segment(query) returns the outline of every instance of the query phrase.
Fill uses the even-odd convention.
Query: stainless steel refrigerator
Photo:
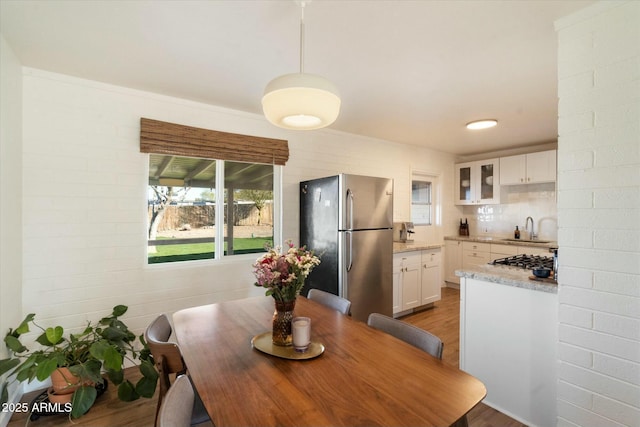
[[[310,274],[301,294],[307,295],[309,289],[316,288],[347,298],[352,302],[351,311],[353,318],[366,322],[369,314],[375,311],[392,317],[393,295],[392,268],[393,234],[393,183],[391,179],[342,174],[334,176],[300,182],[300,243],[315,252],[322,261]]]

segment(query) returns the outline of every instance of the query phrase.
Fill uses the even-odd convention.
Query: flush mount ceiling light
[[[281,128],[303,130],[310,130],[322,128],[331,125],[336,119],[339,113],[341,102],[337,88],[329,81],[321,76],[304,73],[304,12],[305,2],[300,2],[301,10],[300,33],[300,72],[296,73],[283,75],[274,79],[266,86],[262,102],[264,115],[271,123]]]
[[[469,129],[473,130],[484,129],[493,127],[497,125],[497,120],[493,119],[485,119],[481,120],[475,121],[469,123],[465,126]]]

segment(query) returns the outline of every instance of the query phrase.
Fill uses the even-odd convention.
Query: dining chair
[[[402,321],[377,313],[371,313],[368,318],[368,325],[376,329],[380,330],[398,338],[426,352],[439,359],[442,359],[442,355],[444,344],[438,337],[432,334],[427,331]]]
[[[334,294],[324,291],[317,289],[310,289],[307,298],[334,309],[338,311],[343,314],[348,315],[350,311],[351,303],[349,300]]]
[[[176,378],[184,375],[190,382],[190,378],[187,375],[187,368],[184,362],[179,346],[175,343],[169,341],[172,332],[172,328],[166,315],[162,314],[155,319],[146,329],[144,336],[153,357],[159,376],[159,383],[160,387],[159,392],[154,425],[158,426],[159,414],[164,399],[172,387],[170,379],[170,375],[175,374]],[[190,408],[190,424],[194,425],[209,421],[209,416],[197,392],[193,389],[194,395],[194,401]]]
[[[371,313],[368,318],[368,325],[398,338],[424,351],[441,360],[444,346],[444,343],[436,336],[427,331],[402,321],[377,313]],[[467,417],[465,414],[450,427],[468,427],[468,422]]]
[[[160,408],[158,418],[158,427],[191,427],[192,410],[195,400],[195,396],[193,388],[189,378],[185,375],[181,375],[176,378],[172,387],[168,390]]]

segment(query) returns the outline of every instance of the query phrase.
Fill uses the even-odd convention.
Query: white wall
[[[23,312],[36,312],[43,324],[59,323],[66,327],[79,327],[87,320],[98,318],[116,304],[125,303],[131,308],[126,318],[131,327],[141,331],[158,313],[175,311],[185,307],[262,294],[262,290],[254,287],[251,265],[256,256],[240,257],[225,262],[198,261],[173,265],[146,266],[146,189],[148,156],[139,152],[139,118],[145,117],[204,128],[289,140],[290,159],[283,171],[283,237],[298,241],[298,181],[343,172],[390,177],[395,179],[394,212],[404,216],[409,209],[411,167],[442,173],[444,186],[452,188],[453,156],[439,152],[327,130],[308,132],[285,131],[272,126],[263,117],[173,98],[156,95],[26,68],[24,72],[23,215],[24,227]],[[445,231],[433,232],[441,241]],[[452,206],[451,200],[444,200],[446,205]]]
[[[22,319],[21,303],[22,265],[22,177],[21,173],[22,155],[21,145],[22,113],[22,74],[21,66],[13,51],[2,36],[0,36],[0,113],[0,274],[0,324],[1,338],[9,327],[17,325]],[[0,425],[4,425],[12,414],[2,411],[0,415]],[[6,357],[6,347],[0,344],[0,359]],[[16,387],[11,387],[12,395]]]
[[[601,2],[557,22],[559,41],[559,152],[558,204],[560,261],[559,285],[559,348],[558,426],[640,426],[640,1],[622,2]]]

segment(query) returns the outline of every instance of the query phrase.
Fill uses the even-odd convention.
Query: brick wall
[[[23,319],[21,308],[22,302],[21,290],[22,276],[22,208],[19,202],[22,192],[22,149],[20,144],[22,129],[22,85],[21,64],[4,38],[0,34],[0,200],[0,330],[3,336],[9,327],[13,327]],[[19,398],[16,383],[9,388],[9,403]],[[0,415],[0,426],[6,425],[12,412],[1,410]],[[6,347],[0,344],[0,360],[7,356]]]
[[[298,240],[298,181],[347,171],[359,174],[391,177],[395,179],[394,214],[408,219],[411,168],[442,174],[444,217],[456,219],[446,210],[453,209],[453,156],[431,150],[338,132],[329,129],[307,132],[286,131],[273,126],[260,116],[32,69],[24,67],[23,72],[23,208],[23,313],[35,312],[43,325],[59,324],[67,328],[77,328],[105,314],[115,304],[128,303],[127,323],[139,333],[158,313],[171,312],[186,307],[263,294],[253,283],[252,264],[255,256],[239,256],[220,261],[207,261],[157,266],[147,266],[147,206],[148,156],[139,152],[139,119],[146,117],[198,127],[289,140],[290,159],[282,171],[282,238]],[[454,232],[455,223],[432,227],[435,239]]]
[[[559,39],[559,115],[558,240],[560,248],[558,426],[640,426],[640,1],[622,2],[600,2],[556,23]]]

